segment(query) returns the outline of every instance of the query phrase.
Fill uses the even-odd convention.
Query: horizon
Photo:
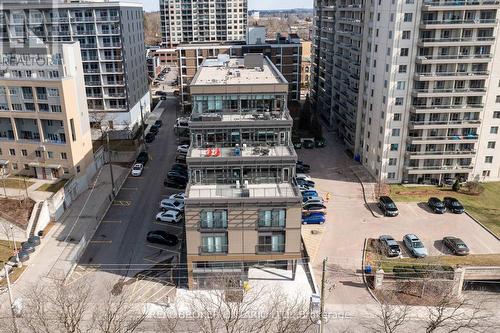
[[[313,9],[313,0],[276,0],[271,2],[267,0],[248,0],[248,10],[280,10],[303,9]],[[159,11],[159,0],[125,0],[125,2],[135,2],[142,3],[146,12],[152,12]],[[303,3],[309,3],[309,5],[304,6]]]

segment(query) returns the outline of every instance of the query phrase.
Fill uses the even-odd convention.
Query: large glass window
[[[202,229],[208,229],[227,228],[227,210],[215,210],[211,211],[207,210],[203,210],[200,214],[200,225]]]
[[[261,253],[276,252],[285,252],[285,232],[274,232],[272,233],[260,233],[258,239],[257,252]]]
[[[274,209],[270,210],[261,210],[259,211],[259,215],[258,226],[261,227],[285,227],[286,219],[286,210],[284,209]]]
[[[218,235],[202,236],[202,243],[200,251],[202,253],[227,253],[227,235],[223,234]]]

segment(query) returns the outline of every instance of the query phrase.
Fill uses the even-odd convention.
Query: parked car
[[[182,171],[178,170],[172,170],[167,173],[167,177],[175,178],[179,178],[184,179],[187,181],[189,177],[188,176],[187,172]]]
[[[161,230],[155,230],[157,231],[152,231],[147,234],[147,241],[153,243],[161,244],[169,246],[173,246],[177,245],[179,240],[178,240],[177,236],[173,235]]]
[[[302,173],[297,173],[295,177],[297,179],[301,179],[309,181],[312,181],[312,179],[309,175]]]
[[[310,188],[314,188],[315,187],[315,183],[314,181],[310,181],[299,178],[294,179],[296,180],[297,185],[301,185],[306,186]]]
[[[397,207],[391,198],[387,196],[380,196],[379,199],[378,205],[384,215],[385,216],[389,216],[393,217],[398,216],[399,212]]]
[[[154,141],[155,137],[155,134],[150,132],[145,135],[145,141],[146,143],[150,143]]]
[[[292,138],[292,141],[294,149],[301,149],[302,147],[302,143],[300,141],[294,140]]]
[[[133,165],[131,173],[132,176],[137,177],[141,176],[143,171],[143,164],[139,163],[137,163]]]
[[[189,128],[189,119],[187,118],[180,117],[176,119],[176,122],[175,127],[180,128]]]
[[[320,197],[304,197],[303,200],[303,205],[310,204],[319,204],[323,205],[324,204],[324,200]]]
[[[180,211],[172,210],[167,210],[165,211],[159,212],[156,216],[156,220],[158,221],[172,223],[179,223],[182,219],[182,214]]]
[[[301,191],[302,196],[305,197],[319,197],[318,193],[314,190],[307,190],[305,191]]]
[[[178,170],[183,171],[187,173],[188,169],[187,170],[187,165],[178,163],[176,163],[172,165],[171,170]]]
[[[306,225],[309,224],[322,224],[326,221],[325,214],[313,213],[302,217],[302,224]]]
[[[468,255],[469,253],[469,249],[465,243],[459,238],[458,238],[451,236],[447,236],[442,239],[443,244],[454,254],[457,255]]]
[[[303,147],[307,149],[311,149],[314,148],[315,144],[313,139],[301,139],[302,145]]]
[[[443,214],[446,212],[446,208],[443,202],[439,199],[435,197],[431,197],[430,199],[429,197],[428,204],[429,208],[435,213],[439,214]]]
[[[428,254],[427,250],[423,244],[417,236],[413,234],[408,234],[404,236],[403,241],[406,247],[407,247],[411,254],[418,258],[426,257]]]
[[[315,147],[320,148],[322,148],[326,146],[326,140],[322,137],[318,138],[316,138],[314,139]]]
[[[379,240],[382,244],[384,247],[385,252],[388,257],[395,257],[400,255],[401,254],[401,250],[398,244],[392,236],[388,235],[380,235]]]
[[[140,163],[144,165],[143,166],[148,162],[149,157],[147,152],[143,151],[137,156],[136,163]]]
[[[181,189],[185,189],[187,184],[187,180],[178,178],[168,177],[164,180],[164,186],[169,187]]]
[[[302,194],[302,200],[303,204],[309,201],[314,200],[321,200],[322,205],[323,203],[323,199],[321,197],[317,196],[309,196],[311,195],[307,196],[306,194],[306,196]]]
[[[313,213],[319,213],[324,215],[327,213],[326,208],[327,207],[322,204],[310,203],[303,205],[302,212],[303,215],[307,215]]]
[[[29,260],[30,258],[29,253],[23,250],[19,251],[17,256],[18,256],[20,262],[25,262]]]
[[[166,100],[167,99],[165,95],[164,95],[160,97],[160,100]]]
[[[159,128],[160,127],[162,127],[162,120],[156,120],[154,124],[156,126]]]
[[[35,246],[37,246],[41,244],[41,238],[38,236],[33,235],[35,236],[31,236],[28,238],[28,242],[34,245]]]
[[[180,192],[180,193],[173,194],[169,196],[169,199],[172,200],[182,203],[184,203],[185,198],[185,194],[184,192]]]
[[[23,242],[21,246],[21,250],[26,252],[27,253],[31,253],[35,252],[35,245],[27,241],[25,242]]]
[[[184,203],[179,202],[174,200],[168,199],[162,199],[160,203],[160,209],[165,210],[165,211],[170,210],[182,212],[184,209]]]
[[[299,173],[306,173],[310,171],[310,165],[307,164],[301,161],[297,161],[296,166],[296,172]],[[299,171],[299,169],[302,170],[304,171]]]
[[[158,90],[154,93],[159,96],[163,95],[167,95],[167,92],[159,90]]]
[[[159,127],[157,127],[153,125],[152,125],[149,130],[149,133],[147,134],[151,133],[156,135],[159,131]]]
[[[297,185],[300,191],[314,190],[314,187],[313,186],[309,186],[304,184],[299,184]]]
[[[182,164],[186,164],[186,155],[178,154],[176,157],[175,161],[178,163]]]
[[[450,186],[454,184],[455,180],[453,178],[449,177],[445,177],[443,181],[443,182],[445,185],[449,185]]]
[[[445,207],[447,207],[447,209],[453,213],[457,214],[461,214],[465,212],[465,210],[462,204],[456,199],[452,197],[445,197],[443,200]]]
[[[188,151],[190,146],[188,145],[179,145],[177,148],[177,153],[180,153],[187,154]]]

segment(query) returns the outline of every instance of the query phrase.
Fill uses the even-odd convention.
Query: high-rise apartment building
[[[99,0],[9,0],[0,2],[0,34],[3,42],[7,42],[13,47],[32,47],[45,43],[72,41],[80,41],[88,108],[92,125],[99,128],[99,123],[104,127],[116,130],[134,130],[141,118],[141,112],[149,112],[150,102],[145,54],[142,5],[130,3]]]
[[[498,0],[457,1],[439,0],[414,1],[410,0],[365,2],[356,0],[315,0],[315,24],[313,84],[312,93],[318,110],[335,129],[353,155],[379,180],[390,182],[435,183],[453,179],[496,180],[500,179],[500,155],[496,143],[499,139],[500,115],[500,64],[496,59],[500,57],[498,38],[498,24],[500,4]]]
[[[160,0],[161,29],[164,47],[172,47],[182,43],[210,42],[225,41],[244,41],[245,37],[247,22],[247,0]]]
[[[29,48],[11,48],[6,44],[0,44],[0,57],[2,65],[0,71],[0,175],[17,174],[46,179],[51,179],[81,175],[93,161],[93,155],[90,126],[83,80],[83,71],[79,46],[78,42],[66,42],[38,47],[35,52]]]
[[[300,39],[296,34],[292,34],[285,36],[277,35],[275,39],[266,39],[265,27],[248,27],[249,34],[246,42],[232,42],[197,44],[182,44],[177,46],[178,58],[180,94],[181,98],[181,102],[185,105],[191,103],[189,87],[192,80],[205,58],[210,57],[216,57],[220,54],[226,54],[232,57],[242,57],[246,54],[251,53],[264,54],[276,67],[282,74],[289,83],[288,98],[289,101],[300,101],[301,72],[302,52],[302,45]]]
[[[221,273],[232,273],[244,280],[250,267],[257,264],[292,270],[293,273],[300,257],[301,197],[297,187],[292,183],[297,157],[291,142],[292,121],[287,108],[288,83],[272,63],[260,54],[248,54],[243,58],[231,58],[226,55],[205,59],[191,83],[191,94],[193,109],[190,121],[191,145],[187,157],[190,179],[186,192],[185,206],[186,240],[189,287],[207,288]]]

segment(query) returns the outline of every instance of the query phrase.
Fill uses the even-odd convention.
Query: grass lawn
[[[3,179],[0,179],[0,187],[6,186],[7,188],[24,189],[34,184],[34,182],[28,180],[24,181],[23,178],[7,178]],[[5,181],[5,186],[4,184]]]
[[[13,243],[6,240],[0,240],[0,266],[3,270],[4,263],[7,262],[10,257],[13,256],[12,244]],[[23,266],[23,268],[16,268],[13,270],[15,271],[10,274],[10,277],[11,283],[15,281],[19,276],[22,272],[26,266]],[[6,280],[4,279],[1,283],[0,281],[0,286],[2,286],[6,285]],[[16,244],[18,249],[21,247],[21,243],[17,242]]]
[[[500,237],[500,182],[491,182],[487,183],[481,183],[485,190],[479,195],[469,195],[452,191],[450,187],[444,188],[440,188],[436,186],[412,186],[390,185],[390,195],[395,201],[418,202],[426,202],[430,196],[435,196],[441,199],[445,196],[451,196],[457,198],[465,207],[468,212],[498,236]]]
[[[56,192],[64,186],[68,180],[66,179],[62,179],[55,183],[48,183],[44,184],[37,188],[37,191],[44,191],[51,192],[55,193]]]

